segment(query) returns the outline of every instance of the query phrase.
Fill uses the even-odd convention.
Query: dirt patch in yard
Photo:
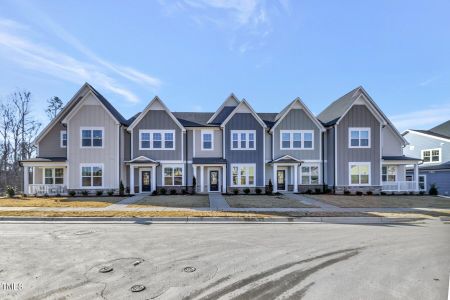
[[[374,195],[355,196],[351,195],[305,195],[305,196],[333,205],[344,208],[450,208],[450,199],[432,196],[410,195],[382,195],[378,196]]]
[[[287,198],[286,196],[282,196],[256,195],[234,195],[230,196],[225,196],[225,199],[231,207],[236,208],[310,208],[315,206],[306,205],[299,201],[292,199]]]
[[[110,205],[118,202],[126,198],[124,197],[17,197],[13,198],[0,198],[0,207],[89,207],[93,208],[100,207],[106,207]]]
[[[137,202],[128,207],[166,207],[187,208],[191,208],[210,207],[208,195],[168,195],[166,196],[148,196]]]

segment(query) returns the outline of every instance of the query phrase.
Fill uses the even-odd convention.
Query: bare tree
[[[48,105],[46,110],[44,111],[46,112],[49,119],[51,121],[55,118],[57,114],[61,111],[63,107],[63,103],[61,99],[59,97],[55,96],[47,100]]]

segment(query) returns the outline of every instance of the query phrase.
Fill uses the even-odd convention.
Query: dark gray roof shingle
[[[128,126],[129,124],[127,120],[118,112],[110,102],[93,87],[90,84],[86,83],[96,96],[102,103],[110,112],[116,119],[119,122],[123,125]]]
[[[450,137],[450,120],[447,121],[432,128],[428,131],[434,132],[432,133],[439,134],[445,136]]]
[[[221,124],[229,115],[235,108],[237,106],[224,106],[220,112],[219,112],[215,118],[211,123],[214,124]]]
[[[227,160],[223,158],[219,157],[194,157],[192,161],[193,164],[226,164],[227,162]]]
[[[210,112],[172,112],[173,114],[184,127],[206,127],[217,126],[217,124],[208,124],[207,122],[211,117],[214,114]]]
[[[432,136],[441,138],[450,139],[450,134],[449,136],[436,133],[429,130],[418,130],[412,129],[412,131],[413,131],[425,134]]]
[[[417,158],[409,157],[403,155],[401,156],[382,156],[383,161],[384,160],[399,161],[403,160],[407,161],[414,160],[420,161],[422,159]]]
[[[334,125],[353,103],[356,99],[355,94],[356,91],[362,87],[357,87],[338,99],[332,103],[320,113],[317,117],[325,126],[330,126]]]

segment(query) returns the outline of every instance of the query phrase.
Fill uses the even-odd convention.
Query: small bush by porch
[[[165,207],[188,208],[204,208],[210,206],[208,196],[206,195],[163,195],[159,196],[149,196],[145,197],[141,200],[129,206],[130,207]]]
[[[308,195],[306,196],[332,205],[344,208],[450,208],[450,199],[432,196],[416,195],[366,195],[362,196],[354,195]]]
[[[287,198],[286,196],[280,195],[272,195],[274,196],[266,195],[229,195],[224,197],[229,205],[233,208],[310,208],[315,206],[307,205],[295,200]]]
[[[106,207],[112,204],[114,204],[126,198],[127,197],[21,197],[17,197],[9,198],[0,198],[0,207],[86,207],[95,208]]]

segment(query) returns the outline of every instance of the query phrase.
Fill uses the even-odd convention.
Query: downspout
[[[188,132],[186,129],[185,134],[185,171],[186,175],[185,178],[185,187],[186,193],[188,190],[188,156]]]
[[[337,130],[336,126],[333,126],[334,131],[333,134],[334,134],[333,137],[333,178],[334,176],[333,185],[333,191],[335,194],[336,190],[336,154],[336,130]]]
[[[322,180],[323,190],[325,193],[325,183],[324,179],[325,175],[325,171],[324,154],[324,136],[324,131],[322,131],[321,134],[321,142],[322,148],[321,146],[322,158]]]

